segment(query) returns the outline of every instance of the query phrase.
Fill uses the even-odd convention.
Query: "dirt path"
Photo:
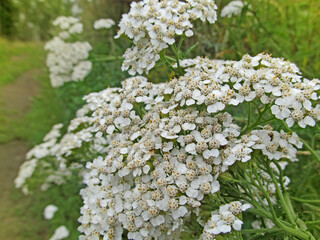
[[[13,182],[18,173],[19,167],[25,159],[25,155],[27,151],[26,143],[23,140],[15,139],[11,141],[0,145],[0,240],[14,240],[21,239],[19,231],[26,231],[27,224],[15,214],[15,207],[19,204],[19,200],[13,198],[11,194],[14,188]],[[32,97],[37,95],[40,90],[39,83],[34,79],[39,72],[39,70],[30,70],[17,78],[15,82],[1,87],[0,90],[0,95],[1,99],[0,108],[1,115],[4,116],[1,122],[4,126],[5,131],[4,134],[10,130],[11,122],[17,119],[22,119],[30,109],[32,101]]]

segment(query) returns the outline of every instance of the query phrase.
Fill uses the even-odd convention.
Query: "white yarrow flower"
[[[48,220],[52,219],[53,218],[55,213],[58,209],[58,207],[54,205],[49,205],[45,207],[44,212],[44,218]]]

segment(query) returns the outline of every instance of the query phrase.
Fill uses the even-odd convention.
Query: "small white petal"
[[[233,224],[232,226],[235,230],[240,231],[241,229],[241,227],[243,223],[241,220],[237,219],[236,219]]]
[[[195,104],[195,100],[191,99],[190,99],[186,101],[186,105],[189,106],[190,106],[194,104]]]
[[[294,121],[293,118],[288,118],[287,117],[286,122],[289,127],[292,127],[294,125]]]
[[[312,117],[308,116],[306,116],[304,120],[304,123],[310,126],[315,126],[316,122],[315,121]]]

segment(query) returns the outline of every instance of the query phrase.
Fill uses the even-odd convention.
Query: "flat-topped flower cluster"
[[[93,27],[93,28],[97,30],[102,29],[108,29],[112,27],[114,24],[115,26],[115,22],[111,19],[99,19],[95,21]]]
[[[234,15],[240,15],[244,6],[246,3],[240,0],[234,0],[236,1],[232,1],[224,7],[221,11],[221,17],[226,17],[230,18]]]
[[[108,102],[118,94],[114,94],[120,89],[113,88],[109,88],[97,93],[92,93],[84,97],[86,104],[78,110],[75,118],[68,125],[66,133],[62,134],[63,124],[57,124],[53,126],[51,130],[44,138],[42,143],[32,148],[26,155],[27,161],[20,166],[20,170],[15,182],[16,188],[21,188],[25,194],[28,194],[29,190],[28,180],[33,174],[35,170],[45,172],[47,176],[41,187],[43,191],[47,189],[53,184],[64,184],[72,174],[72,170],[79,169],[81,174],[84,170],[84,166],[87,161],[92,161],[91,155],[102,154],[106,153],[105,148],[107,141],[105,138],[94,135],[98,130],[94,125],[94,118],[91,116],[93,111],[100,107],[106,102]],[[86,156],[82,155],[81,148],[86,147]]]
[[[293,64],[264,54],[255,57],[245,56],[241,61],[222,64],[208,59],[199,58],[182,61],[181,65],[185,67],[186,75],[163,84],[152,84],[143,77],[130,78],[124,81],[118,95],[98,109],[93,114],[99,133],[95,136],[104,136],[109,144],[106,149],[107,155],[99,157],[87,163],[88,173],[85,178],[86,188],[81,191],[85,204],[81,210],[83,216],[79,219],[82,225],[79,229],[85,234],[81,239],[94,239],[103,236],[107,239],[121,239],[124,232],[128,232],[127,239],[147,239],[155,237],[161,239],[176,239],[183,230],[183,221],[193,214],[199,214],[204,196],[220,191],[219,175],[238,162],[246,162],[251,159],[253,151],[258,151],[269,160],[280,160],[285,158],[296,162],[296,149],[302,146],[296,133],[277,132],[269,126],[262,126],[243,132],[226,110],[228,105],[238,105],[243,102],[258,101],[275,106],[278,99],[290,96],[295,97],[298,91],[310,90],[311,85],[315,90],[319,85],[318,80],[308,81],[297,74],[298,70]],[[301,103],[300,110],[304,112],[305,118],[311,113]],[[232,231],[229,227],[211,232],[217,235],[221,232]],[[232,229],[239,230],[239,223],[233,218],[235,224]],[[311,99],[307,99],[311,104],[311,109],[317,109]],[[312,90],[309,94],[315,98],[317,94]],[[319,114],[314,119],[318,120]]]
[[[50,78],[52,87],[58,87],[62,86],[65,82],[76,81],[82,81],[88,74],[91,71],[92,65],[91,61],[87,60],[89,56],[89,52],[92,50],[92,46],[88,42],[72,41],[71,42],[71,38],[83,31],[83,26],[79,19],[71,17],[60,16],[52,23],[60,29],[60,33],[51,40],[47,42],[44,48],[48,53],[46,63],[48,67],[50,72]]]
[[[69,16],[70,17],[64,16],[60,16],[54,20],[53,25],[59,28],[62,31],[60,31],[58,36],[62,39],[67,39],[71,37],[71,35],[75,34],[79,34],[83,32],[83,25],[78,18],[73,17]]]
[[[272,112],[277,119],[285,120],[290,128],[296,121],[300,127],[315,126],[316,121],[320,121],[320,109],[318,92],[320,88],[320,83],[319,79],[309,80],[301,77],[299,70],[295,64],[289,62],[279,58],[273,58],[267,54],[259,54],[254,57],[246,55],[239,62],[228,61],[222,66],[217,65],[215,61],[204,59],[199,57],[195,59],[181,61],[180,65],[186,68],[186,77],[192,78],[195,81],[201,78],[207,78],[212,81],[217,78],[219,80],[208,86],[207,93],[199,90],[192,92],[192,105],[196,100],[198,105],[204,102],[208,105],[208,112],[213,113],[222,110],[228,105],[237,105],[245,101],[248,102],[259,99],[262,104],[270,104]],[[223,86],[219,86],[220,83],[228,83]],[[198,77],[194,78],[195,73]],[[190,89],[185,88],[187,92]],[[199,96],[199,101],[196,97]]]
[[[194,214],[198,215],[201,211],[204,197],[219,192],[220,186],[219,175],[238,162],[246,162],[251,160],[253,152],[259,151],[261,156],[281,162],[284,158],[295,162],[297,149],[303,147],[296,133],[277,132],[269,126],[257,126],[253,129],[242,129],[228,112],[228,106],[254,101],[269,106],[271,114],[281,119],[275,108],[284,109],[279,103],[279,99],[295,99],[297,103],[291,105],[285,104],[290,113],[286,120],[291,119],[301,126],[312,125],[319,120],[319,105],[317,105],[319,80],[308,80],[301,77],[295,64],[264,54],[253,57],[246,55],[239,62],[231,61],[221,62],[198,57],[181,61],[185,74],[166,83],[152,84],[144,77],[133,77],[122,82],[122,88],[110,88],[98,93],[93,93],[85,97],[87,104],[79,110],[75,119],[71,121],[66,134],[61,136],[60,130],[63,125],[56,125],[44,139],[44,143],[37,146],[28,153],[29,161],[24,164],[16,181],[18,187],[27,188],[26,180],[30,177],[36,167],[45,169],[48,164],[52,164],[52,157],[57,160],[53,163],[58,170],[50,173],[42,188],[46,189],[51,183],[62,184],[72,173],[73,169],[78,169],[86,165],[84,182],[88,186],[80,192],[85,202],[81,212],[82,216],[79,220],[82,224],[79,230],[85,234],[80,239],[94,239],[103,236],[107,239],[121,239],[125,231],[130,239],[147,239],[155,237],[162,239],[176,239],[183,230],[184,221]],[[235,213],[230,223],[225,221],[223,215],[215,212],[207,222],[203,236],[213,235],[239,229],[240,220]],[[302,111],[303,119],[295,119],[295,111]],[[271,194],[275,192],[275,185],[268,185]],[[83,148],[87,149],[85,155],[78,154]],[[305,121],[312,117],[312,122]]]
[[[175,43],[175,37],[183,35],[189,37],[193,35],[192,26],[192,22],[198,19],[211,23],[215,22],[217,17],[216,12],[216,6],[213,0],[189,0],[185,1],[171,0],[173,1],[166,0],[162,1],[156,0],[144,0],[139,2],[132,2],[130,12],[123,15],[119,25],[120,29],[116,37],[120,37],[120,35],[124,34],[133,40],[134,46],[127,49],[124,55],[125,59],[122,66],[122,70],[128,70],[129,74],[134,75],[137,73],[141,74],[144,72],[148,73],[149,70],[154,67],[156,62],[160,59],[159,52]]]
[[[125,51],[122,70],[129,70],[130,75],[148,73],[160,58],[178,75],[166,83],[152,84],[146,77],[138,76],[123,80],[121,88],[110,88],[84,97],[86,104],[78,110],[77,115],[65,129],[62,124],[56,124],[39,145],[30,150],[15,182],[17,187],[28,193],[33,174],[38,171],[47,176],[41,187],[44,191],[53,184],[65,184],[76,174],[86,186],[80,191],[83,201],[79,222],[80,240],[123,239],[147,240],[152,239],[180,239],[188,229],[188,222],[203,228],[193,235],[200,239],[215,239],[219,235],[229,234],[236,236],[242,227],[242,212],[252,207],[258,209],[262,205],[263,214],[259,215],[259,211],[252,212],[261,218],[253,224],[258,228],[260,219],[269,226],[276,222],[277,215],[272,206],[279,203],[284,207],[281,195],[291,180],[282,173],[288,163],[297,161],[297,149],[302,148],[302,143],[296,133],[273,128],[269,123],[280,119],[286,128],[296,125],[301,127],[314,126],[320,119],[320,106],[319,101],[320,83],[318,79],[309,80],[302,77],[296,65],[264,53],[254,56],[244,55],[240,61],[220,61],[199,57],[192,59],[180,59],[181,45],[184,38],[192,36],[193,21],[198,20],[216,22],[216,4],[210,0],[143,0],[139,2],[132,2],[130,12],[123,15],[117,37],[125,35],[132,40],[133,46]],[[82,80],[91,71],[91,62],[87,60],[92,46],[86,42],[71,42],[74,34],[81,33],[83,27],[78,19],[70,17],[60,17],[53,23],[63,31],[44,47],[49,51],[47,62],[53,87],[61,86],[65,82]],[[227,16],[240,13],[244,3],[233,1],[221,14]],[[234,105],[243,109],[246,104],[248,117],[246,124],[234,114]],[[115,23],[109,19],[100,19],[94,25],[94,29],[109,28]],[[52,219],[58,208],[50,204],[45,210],[45,218]],[[53,238],[67,237],[70,232],[62,225],[55,234]],[[176,58],[166,57],[164,50],[171,46]],[[281,217],[279,227],[285,222],[285,214],[291,214],[289,209]],[[175,45],[177,36],[181,38],[179,44]],[[288,231],[289,223],[281,231]],[[295,229],[289,233],[294,235]],[[269,215],[269,208],[273,215]]]
[[[213,211],[211,214],[211,216],[204,226],[203,233],[200,238],[201,240],[205,240],[214,239],[215,236],[221,233],[227,233],[231,231],[231,227],[235,230],[239,231],[240,230],[243,223],[237,216],[244,211],[251,207],[249,204],[243,204],[238,201],[236,201],[220,206],[219,210]]]

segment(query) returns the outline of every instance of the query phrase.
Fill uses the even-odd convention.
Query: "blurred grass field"
[[[44,56],[44,52],[42,49],[42,44],[38,43],[28,42],[29,43],[18,41],[11,41],[0,38],[0,86],[4,84],[9,83],[13,81],[21,74],[26,71],[30,69],[39,67],[39,66],[43,65]]]

